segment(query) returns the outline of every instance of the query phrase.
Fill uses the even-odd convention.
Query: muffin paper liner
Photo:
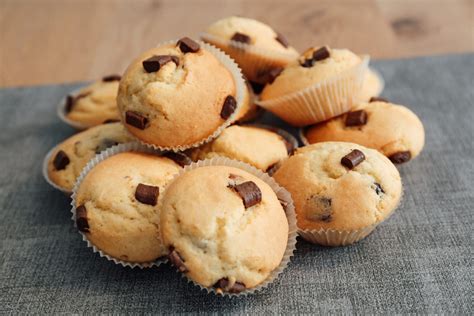
[[[379,96],[382,92],[384,89],[385,85],[385,81],[380,72],[375,69],[371,67],[369,67],[367,71],[370,72],[372,72],[377,78],[379,85],[377,92],[372,95],[373,96]],[[366,102],[370,101],[368,99],[364,99],[363,96],[359,95],[358,99],[361,101]]]
[[[82,182],[89,172],[98,164],[109,157],[125,152],[140,152],[160,155],[161,152],[148,147],[144,146],[137,142],[131,142],[117,145],[109,148],[96,155],[95,157],[91,159],[81,172],[80,176],[77,179],[73,189],[71,205],[72,220],[74,224],[76,228],[76,198],[77,192]],[[143,269],[161,265],[162,263],[167,261],[167,257],[162,257],[158,258],[154,261],[145,263],[137,263],[120,260],[108,255],[98,248],[88,240],[86,234],[78,230],[78,232],[82,235],[82,239],[86,242],[88,247],[92,249],[94,253],[98,253],[100,257],[104,257],[108,260],[125,267],[135,268],[136,267]],[[157,236],[161,243],[161,232]]]
[[[57,106],[57,114],[60,119],[65,123],[68,125],[72,126],[74,128],[79,130],[83,130],[92,127],[85,124],[79,123],[81,122],[74,121],[68,118],[67,119],[66,106],[66,100],[67,96],[64,96],[60,101]],[[77,96],[82,89],[81,87],[70,92],[69,95],[73,96]]]
[[[52,181],[49,176],[48,168],[49,162],[53,154],[58,148],[58,146],[54,146],[54,147],[50,149],[46,155],[43,160],[42,167],[42,172],[43,176],[47,183],[53,187],[54,188],[66,194],[66,195],[70,195],[72,192],[60,186]]]
[[[174,147],[159,146],[155,144],[148,143],[140,139],[136,136],[132,134],[133,137],[138,141],[144,145],[162,151],[172,151],[176,152],[200,146],[216,138],[223,130],[234,122],[243,104],[244,98],[244,89],[247,89],[241,70],[234,60],[232,59],[222,51],[211,45],[201,41],[196,41],[206,50],[211,53],[230,71],[236,86],[236,99],[237,107],[229,118],[223,123],[209,136],[205,138],[188,145],[172,146]],[[157,47],[163,46],[171,44],[175,44],[178,40],[171,40],[165,42],[159,43]],[[123,115],[121,115],[121,121],[125,124]]]
[[[241,124],[241,126],[251,126],[269,130],[276,133],[282,137],[293,146],[294,150],[296,150],[299,146],[298,140],[291,134],[285,130],[283,129],[268,125],[261,124],[255,123],[247,124]],[[274,174],[278,169],[283,161],[280,161],[266,172],[270,175],[270,176]]]
[[[235,41],[223,39],[217,36],[207,33],[201,33],[200,36],[204,41],[214,45],[224,51],[238,63],[246,77],[253,81],[258,81],[257,75],[259,72],[277,67],[283,67],[298,58],[298,54],[287,53],[266,49]]]
[[[363,56],[361,62],[357,65],[325,81],[313,85],[299,91],[268,100],[259,100],[257,104],[278,116],[287,122],[295,126],[304,126],[317,123],[337,116],[349,111],[357,99],[358,93],[361,89],[365,74],[368,68],[369,56]]]
[[[247,289],[237,294],[225,292],[219,293],[213,288],[205,287],[191,279],[186,274],[182,273],[182,276],[199,288],[215,295],[226,297],[247,296],[265,288],[270,284],[274,282],[287,266],[296,248],[296,239],[297,235],[296,216],[293,201],[289,192],[285,189],[277,184],[275,180],[267,174],[256,168],[248,164],[238,161],[223,157],[216,157],[211,159],[201,160],[184,167],[167,186],[169,186],[178,178],[186,172],[202,167],[209,166],[227,166],[241,169],[257,177],[269,185],[276,194],[279,200],[287,204],[285,208],[285,212],[289,225],[287,246],[280,265],[274,270],[270,274],[265,281],[253,288]],[[160,195],[158,204],[160,209],[162,207],[164,194]]]

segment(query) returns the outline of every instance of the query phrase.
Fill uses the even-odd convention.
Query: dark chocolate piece
[[[184,273],[188,272],[188,270],[184,263],[184,261],[178,252],[171,246],[170,249],[170,253],[168,256],[168,258],[173,265],[181,272]]]
[[[325,46],[324,46],[313,52],[312,58],[314,61],[318,61],[326,59],[330,57],[330,53],[327,47]]]
[[[300,64],[302,67],[309,68],[313,66],[315,62],[311,57],[310,59],[306,59],[301,63]]]
[[[173,62],[177,65],[179,65],[179,58],[176,57],[178,56],[164,55],[155,55],[143,61],[142,64],[146,72],[150,73],[159,71],[160,68],[169,62]]]
[[[411,158],[411,152],[409,151],[400,151],[402,152],[397,152],[389,156],[389,159],[394,163],[399,164],[404,163],[410,160]]]
[[[345,124],[347,126],[358,126],[365,125],[367,122],[367,112],[363,110],[359,110],[357,111],[349,112],[346,117]]]
[[[341,159],[341,164],[350,169],[352,169],[358,165],[365,159],[365,155],[359,150],[355,149]]]
[[[186,155],[182,153],[169,151],[163,154],[163,156],[168,158],[172,160],[178,164],[182,167],[183,167],[192,163],[193,161]]]
[[[106,76],[102,78],[103,83],[104,82],[119,81],[121,80],[121,76],[119,75],[114,74],[112,75]]]
[[[234,41],[243,43],[248,44],[251,42],[251,38],[247,35],[242,33],[237,32],[232,36],[231,40]]]
[[[75,101],[74,97],[70,95],[67,95],[65,105],[65,112],[68,113],[71,111],[74,105]]]
[[[180,50],[184,53],[190,53],[188,52],[194,53],[200,50],[200,46],[198,43],[187,37],[183,37],[177,42],[177,46],[179,46]]]
[[[141,183],[139,183],[136,189],[135,194],[135,199],[144,204],[155,206],[157,204],[157,200],[159,195],[159,187],[155,186],[146,185]]]
[[[316,195],[309,197],[307,202],[306,207],[308,211],[308,217],[312,220],[318,220],[326,222],[330,222],[332,219],[332,199],[327,197],[323,197]]]
[[[127,111],[126,114],[126,123],[139,129],[143,130],[148,127],[148,122],[149,124],[148,118],[147,118],[139,113],[134,111]]]
[[[108,124],[113,123],[120,122],[120,120],[116,119],[107,119],[101,124]]]
[[[231,186],[230,187],[237,192],[242,199],[244,204],[245,208],[248,208],[257,204],[261,202],[262,198],[262,193],[258,186],[253,182],[252,181],[248,181],[243,183]]]
[[[76,225],[79,231],[89,233],[89,227],[87,217],[87,211],[85,206],[84,205],[80,205],[80,206],[76,208]]]
[[[275,37],[276,40],[286,48],[288,48],[289,44],[288,40],[281,34],[279,33],[277,33],[277,37]]]
[[[375,182],[374,185],[374,189],[377,195],[380,195],[385,193],[385,192],[379,183]]]
[[[56,170],[62,170],[66,168],[66,167],[70,162],[70,160],[66,153],[62,150],[60,150],[56,155],[53,161],[53,166],[54,166]]]
[[[241,292],[245,290],[246,288],[245,284],[237,281],[229,288],[230,283],[228,279],[229,278],[220,278],[213,286],[213,287],[219,290],[219,289],[223,291],[236,294]]]
[[[371,97],[369,101],[370,102],[382,102],[389,103],[389,101],[387,99],[379,97]]]
[[[230,96],[227,96],[224,102],[222,109],[220,113],[221,118],[222,118],[225,120],[227,120],[234,112],[237,106],[237,104],[235,99],[233,96],[229,95]]]

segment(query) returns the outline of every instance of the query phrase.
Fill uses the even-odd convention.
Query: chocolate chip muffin
[[[373,69],[369,68],[366,73],[363,82],[361,89],[358,96],[359,100],[367,102],[373,97],[378,97],[383,90],[384,86],[384,81],[382,77],[378,72]]]
[[[387,218],[399,204],[402,192],[402,185],[399,173],[393,164],[383,155],[377,151],[353,143],[337,142],[325,142],[299,148],[295,154],[283,163],[274,175],[275,180],[290,192],[294,201],[300,233],[305,239],[324,245],[335,246],[350,244],[363,238],[373,230],[375,226]]]
[[[245,75],[252,81],[262,83],[266,83],[266,73],[273,69],[283,67],[298,57],[298,53],[294,48],[290,46],[286,38],[281,34],[272,29],[271,27],[259,21],[253,19],[241,17],[231,16],[217,21],[208,27],[202,35],[203,40],[212,44],[221,49],[231,56],[239,65]]]
[[[271,79],[260,95],[259,105],[279,116],[292,125],[301,126],[312,124],[332,118],[350,110],[354,101],[359,94],[363,79],[367,68],[368,58],[362,58],[346,49],[332,49],[327,46],[312,48],[308,50],[297,60],[290,64],[280,72],[271,74]]]
[[[124,152],[112,156],[100,162],[91,169],[76,188],[74,202],[77,227],[85,236],[89,242],[102,252],[115,259],[126,262],[147,264],[166,254],[166,250],[163,246],[160,238],[159,215],[157,208],[157,200],[164,187],[180,170],[180,166],[171,159],[151,154],[136,152]]]
[[[318,124],[307,129],[305,133],[305,137],[310,144],[313,143],[329,141],[343,141],[356,143],[371,148],[376,149],[388,157],[395,163],[401,163],[406,162],[418,156],[424,145],[424,130],[423,125],[415,113],[403,106],[386,102],[381,99],[373,99],[370,103],[362,102],[352,111],[340,117]]]
[[[214,48],[206,44],[196,42],[188,38],[183,38],[176,42],[161,45],[144,53],[129,66],[121,80],[117,100],[122,120],[127,128],[132,134],[145,143],[167,149],[180,150],[194,146],[217,134],[220,129],[231,123],[234,118],[234,112],[238,110],[242,101],[244,83],[237,67],[230,58]]]
[[[268,184],[257,177],[239,168],[224,166],[205,166],[184,172],[169,185],[160,200],[161,213],[160,220],[163,241],[170,253],[169,258],[170,262],[193,281],[205,288],[213,288],[219,293],[237,293],[254,288],[266,281],[275,269],[279,267],[287,247],[289,232],[288,222],[283,208],[276,194]]]
[[[99,81],[93,83],[78,91],[76,94],[67,96],[60,115],[64,117],[65,121],[76,127],[87,128],[105,123],[108,123],[120,120],[116,100],[120,77],[117,75],[111,75],[103,78]]]
[[[133,137],[127,132],[121,123],[113,123],[109,124],[105,124],[94,127],[74,135],[64,141],[55,147],[47,158],[47,178],[58,187],[67,192],[71,192],[77,177],[89,161],[98,153],[112,146],[119,144],[133,141]]]
[[[244,126],[234,125],[225,129],[220,136],[211,142],[204,145],[189,152],[192,159],[196,161],[219,156],[222,156],[245,162],[263,171],[267,171],[281,161],[287,158],[290,153],[294,150],[294,145],[275,132],[267,129],[251,126]]]

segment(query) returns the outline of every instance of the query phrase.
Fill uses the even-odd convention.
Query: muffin
[[[195,42],[188,38],[182,38],[176,43],[163,44],[144,53],[129,66],[121,80],[117,100],[122,120],[129,131],[142,142],[163,149],[181,150],[195,146],[215,136],[234,120],[235,115],[240,109],[243,95],[244,83],[238,68],[232,60],[214,48],[206,44]]]
[[[66,192],[71,192],[77,177],[79,176],[82,170],[90,160],[97,154],[111,146],[132,141],[133,139],[120,122],[96,126],[72,136],[53,148],[46,158],[47,170],[47,179],[55,186]]]
[[[238,63],[246,77],[253,82],[266,83],[266,78],[265,73],[273,69],[283,67],[298,57],[298,52],[291,46],[283,35],[276,32],[269,26],[256,20],[242,17],[231,16],[226,18],[221,19],[209,26],[201,36],[203,40],[218,47],[232,57]]]
[[[297,215],[297,223],[301,236],[309,241],[323,245],[332,246],[339,246],[353,243],[367,236],[379,223],[388,218],[398,205],[402,194],[402,185],[399,173],[395,166],[383,155],[377,151],[353,143],[337,142],[325,142],[299,148],[295,154],[283,163],[274,175],[274,179],[291,193],[294,202]]]
[[[368,103],[363,102],[350,112],[344,115],[308,128],[305,132],[305,136],[309,144],[320,142],[336,141],[353,142],[371,148],[378,150],[395,163],[401,163],[406,162],[418,156],[424,145],[424,130],[423,125],[415,113],[403,106],[381,101],[375,101]]]
[[[180,166],[170,159],[149,153],[133,152],[124,152],[108,157],[92,167],[75,189],[73,205],[77,227],[84,235],[88,242],[104,254],[118,261],[126,263],[136,263],[146,266],[150,264],[167,253],[161,242],[159,223],[159,213],[157,209],[157,200],[164,187],[180,170]]]
[[[334,49],[325,46],[318,48],[312,48],[306,51],[298,60],[293,62],[280,72],[273,75],[271,81],[265,87],[261,94],[259,105],[272,112],[291,124],[297,126],[302,126],[312,124],[329,119],[349,111],[359,93],[368,63],[368,58],[362,58],[346,49]]]
[[[111,75],[105,77],[101,80],[83,88],[73,95],[68,95],[61,109],[60,115],[68,123],[78,128],[88,128],[105,123],[118,122],[120,119],[116,101],[117,93],[119,84],[120,76],[116,75]]]
[[[190,157],[195,161],[213,157],[222,156],[245,162],[265,172],[270,169],[278,163],[287,158],[290,153],[294,150],[294,145],[275,132],[266,129],[253,126],[244,126],[234,125],[225,129],[215,140],[189,152]]]
[[[169,260],[176,268],[197,284],[209,290],[213,289],[218,293],[230,293],[234,294],[254,289],[272,277],[272,273],[281,266],[289,241],[289,226],[285,211],[272,187],[258,177],[239,168],[226,166],[203,166],[184,172],[171,182],[160,199],[160,223],[164,245],[169,251]]]
[[[376,97],[380,95],[383,90],[384,86],[384,81],[382,77],[378,72],[373,69],[369,68],[367,71],[363,81],[362,87],[360,91],[358,96],[358,100],[368,102],[372,97]]]

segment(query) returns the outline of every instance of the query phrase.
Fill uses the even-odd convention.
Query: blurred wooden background
[[[326,43],[334,47],[347,47],[359,53],[369,53],[374,58],[393,58],[474,51],[474,0],[187,0],[0,0],[0,86],[14,86],[66,82],[95,79],[110,73],[121,73],[133,57],[161,41],[187,35],[195,37],[209,24],[215,20],[230,15],[238,15],[252,17],[266,22],[288,37],[292,45],[301,50],[313,45]]]

